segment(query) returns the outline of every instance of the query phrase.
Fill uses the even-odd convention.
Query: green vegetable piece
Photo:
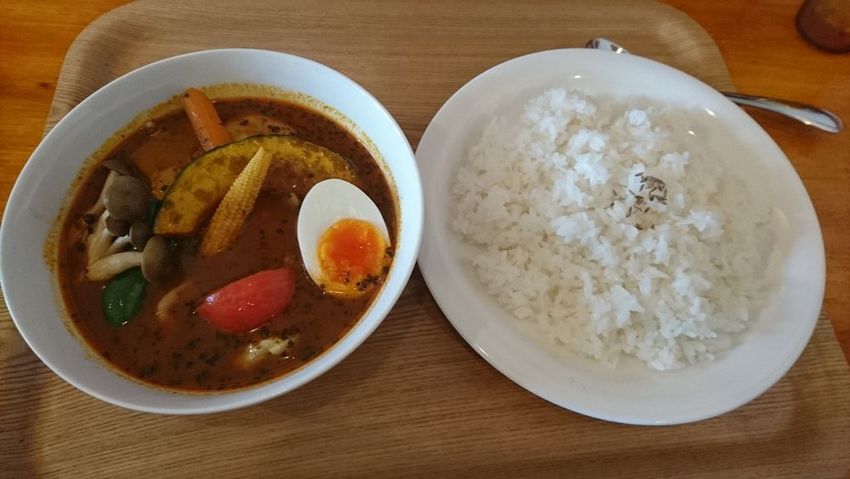
[[[156,217],[158,213],[162,203],[161,201],[153,198],[148,200],[148,210],[147,214],[145,218],[145,223],[153,229]]]
[[[136,267],[121,273],[108,282],[102,294],[102,307],[107,321],[114,326],[121,326],[132,320],[138,313],[143,305],[147,283],[143,276],[141,268]]]

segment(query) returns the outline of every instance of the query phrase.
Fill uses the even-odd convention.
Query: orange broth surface
[[[380,288],[374,288],[357,299],[339,299],[326,294],[304,271],[296,236],[299,203],[293,201],[292,193],[302,199],[307,192],[302,178],[289,177],[287,172],[272,168],[245,227],[232,247],[217,256],[202,257],[196,253],[201,234],[179,240],[176,253],[177,269],[164,282],[148,284],[143,309],[130,323],[116,327],[106,321],[100,302],[105,283],[85,280],[86,258],[84,240],[91,228],[82,218],[88,208],[95,202],[106,178],[106,169],[96,167],[75,196],[60,237],[58,270],[65,303],[76,326],[90,346],[113,366],[145,382],[180,390],[211,391],[238,388],[267,381],[302,366],[334,344],[358,321]],[[299,137],[337,152],[349,161],[357,177],[356,183],[378,206],[388,227],[394,245],[396,214],[392,191],[374,158],[354,136],[330,118],[307,107],[278,100],[243,98],[216,101],[216,109],[224,122],[248,114],[261,114],[289,124]],[[263,326],[249,333],[231,334],[218,331],[194,314],[194,309],[208,293],[255,272],[289,265],[297,272],[295,296],[288,308]],[[200,145],[183,111],[159,119],[130,135],[105,158],[122,158],[134,167],[140,178],[164,171],[169,179],[200,153]],[[247,368],[241,359],[249,345],[268,337],[294,337],[293,345],[285,355],[268,355]],[[165,315],[156,315],[157,305],[164,295],[180,284],[178,299]],[[160,197],[167,185],[158,185]]]

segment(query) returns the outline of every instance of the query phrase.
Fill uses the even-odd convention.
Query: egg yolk
[[[380,282],[384,268],[387,263],[386,243],[382,235],[374,225],[366,221],[355,219],[343,219],[335,223],[325,231],[319,242],[318,257],[325,289],[330,294],[347,297],[357,297]]]

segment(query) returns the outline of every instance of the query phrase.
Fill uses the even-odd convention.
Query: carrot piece
[[[186,113],[189,118],[198,139],[203,149],[207,151],[224,144],[230,143],[231,139],[211,100],[202,91],[195,88],[188,88],[183,95],[183,106]]]
[[[271,153],[260,147],[256,153],[237,177],[219,204],[210,222],[200,247],[200,251],[203,256],[212,256],[228,248],[234,241],[247,220],[253,207],[264,181],[273,157]]]

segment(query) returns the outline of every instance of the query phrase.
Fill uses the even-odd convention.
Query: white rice
[[[690,140],[682,123],[688,116],[639,99],[624,101],[553,89],[529,101],[520,115],[493,118],[459,169],[452,189],[458,206],[452,226],[464,239],[480,247],[472,262],[483,285],[516,320],[531,325],[557,348],[566,347],[615,367],[621,355],[632,355],[655,369],[677,368],[710,358],[732,345],[734,335],[744,330],[764,302],[768,289],[763,266],[767,252],[763,240],[770,214],[766,207],[758,206],[743,182],[729,174],[722,158],[709,157]]]

